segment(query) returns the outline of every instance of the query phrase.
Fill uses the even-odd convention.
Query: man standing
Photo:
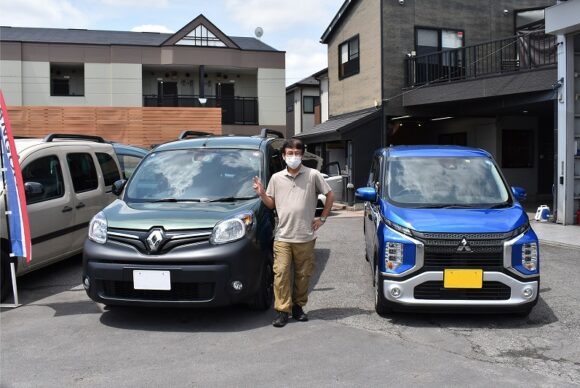
[[[315,260],[314,256],[315,232],[324,224],[333,204],[334,196],[329,185],[323,178],[320,172],[302,165],[302,157],[304,153],[304,144],[298,139],[289,139],[283,145],[281,152],[288,168],[273,175],[266,190],[258,177],[254,177],[254,189],[266,206],[271,209],[276,209],[279,221],[275,232],[274,251],[274,291],[276,316],[272,323],[276,327],[284,327],[288,321],[289,312],[297,321],[308,321],[308,316],[302,309],[307,304],[309,280],[314,270]],[[316,205],[318,192],[326,195],[326,202],[320,218],[315,218]]]

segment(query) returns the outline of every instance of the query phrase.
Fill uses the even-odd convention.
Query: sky
[[[287,86],[327,67],[327,46],[320,43],[320,38],[342,5],[343,0],[159,0],[0,0],[0,25],[19,27],[79,28],[99,30],[176,32],[201,13],[227,35],[254,37],[255,27],[262,27],[264,33],[260,40],[278,50],[286,51],[286,82]]]

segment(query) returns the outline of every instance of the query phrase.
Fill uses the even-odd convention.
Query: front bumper
[[[265,261],[269,259],[267,252],[262,250],[250,239],[243,239],[235,242],[221,245],[212,245],[208,242],[185,245],[161,255],[147,255],[130,246],[114,242],[99,244],[86,240],[83,253],[83,283],[88,277],[89,288],[85,286],[88,296],[95,301],[109,305],[127,305],[185,307],[223,306],[247,301],[258,292]],[[135,290],[133,282],[133,274],[134,270],[169,271],[171,280],[171,290]],[[243,283],[242,290],[235,290],[231,283],[235,281]]]
[[[512,277],[501,272],[483,272],[483,282],[494,282],[509,287],[509,293],[504,293],[506,296],[499,300],[484,299],[476,294],[475,298],[463,299],[458,298],[448,299],[428,299],[416,297],[416,288],[428,282],[443,282],[443,271],[431,271],[421,273],[403,281],[390,279],[383,277],[383,294],[386,300],[397,305],[411,307],[426,307],[430,306],[453,307],[496,307],[500,308],[509,307],[519,307],[536,303],[539,291],[539,278],[530,281],[522,282]],[[391,290],[396,287],[400,288],[401,294],[397,299],[392,295]],[[522,295],[525,288],[531,288],[532,292],[531,296],[527,298]]]

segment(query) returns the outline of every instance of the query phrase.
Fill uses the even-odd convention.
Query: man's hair
[[[300,150],[304,155],[305,147],[303,143],[300,139],[294,138],[292,138],[285,141],[282,147],[282,154],[285,154],[287,148],[296,149]]]

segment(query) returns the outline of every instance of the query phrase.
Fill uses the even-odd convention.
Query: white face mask
[[[287,156],[284,158],[287,165],[290,169],[295,169],[299,167],[303,158],[300,156],[291,155],[293,156]]]

